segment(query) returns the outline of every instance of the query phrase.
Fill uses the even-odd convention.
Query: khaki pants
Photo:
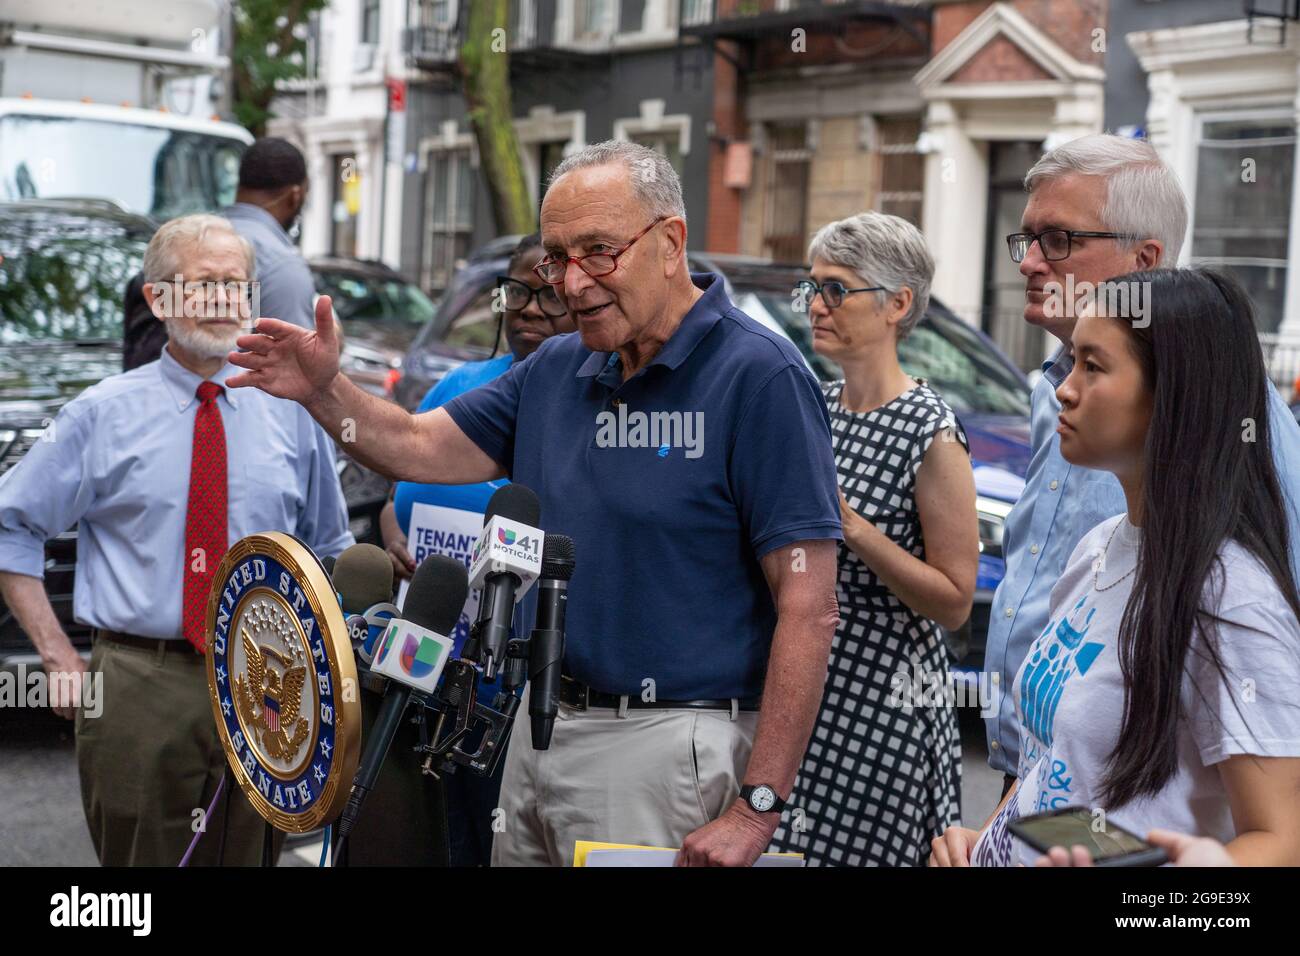
[[[89,668],[103,674],[103,708],[99,718],[88,718],[79,709],[76,720],[76,748],[84,811],[96,851],[103,866],[177,866],[195,835],[196,811],[207,811],[227,765],[218,737],[208,691],[205,660],[182,640],[154,652],[96,639]],[[227,802],[226,793],[217,801],[189,865],[215,865],[224,827],[224,865],[259,865],[261,860],[265,824],[236,785]],[[277,832],[276,850],[282,841]]]
[[[492,866],[566,866],[572,863],[575,840],[587,840],[678,848],[688,834],[719,816],[736,799],[751,750],[759,713],[739,712],[734,721],[728,712],[680,709],[627,710],[623,716],[613,709],[577,710],[561,704],[548,751],[533,750],[526,692],[509,742],[501,792],[501,813],[496,816]]]

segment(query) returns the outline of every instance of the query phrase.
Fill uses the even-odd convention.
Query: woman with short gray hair
[[[974,482],[966,437],[950,406],[922,380],[911,379],[899,365],[897,346],[926,312],[934,262],[919,231],[905,220],[873,211],[823,226],[810,243],[811,278],[798,283],[795,303],[810,314],[814,351],[842,366],[845,379],[823,385],[832,423],[844,535],[839,555],[839,620],[821,710],[789,804],[803,811],[775,833],[775,848],[803,853],[811,865],[924,865],[933,838],[959,817],[961,749],[941,626],[958,629],[969,617],[979,560]]]

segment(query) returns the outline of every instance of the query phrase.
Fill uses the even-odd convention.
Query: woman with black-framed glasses
[[[921,865],[934,838],[959,817],[961,749],[941,625],[954,629],[966,622],[972,603],[979,555],[974,482],[965,436],[950,406],[923,381],[913,380],[899,366],[897,347],[926,310],[934,264],[919,231],[899,217],[867,213],[825,226],[810,243],[811,276],[793,289],[795,308],[808,314],[815,351],[843,367],[844,380],[823,385],[832,424],[844,536],[839,553],[840,624],[835,636],[820,714],[790,802],[803,812],[776,831],[775,847],[803,853],[811,865]]]

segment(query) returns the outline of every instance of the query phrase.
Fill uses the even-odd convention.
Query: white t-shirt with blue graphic
[[[1019,790],[982,834],[972,853],[972,865],[1030,864],[1039,855],[1008,833],[1008,820],[1070,805],[1097,808],[1105,770],[1120,733],[1124,709],[1124,687],[1116,647],[1120,622],[1132,588],[1141,532],[1122,514],[1099,524],[1080,540],[1052,592],[1050,624],[1032,644],[1012,687],[1020,730]],[[1177,734],[1178,771],[1156,796],[1139,798],[1106,814],[1108,821],[1142,836],[1156,827],[1228,841],[1236,834],[1226,795],[1216,764],[1236,754],[1296,758],[1300,751],[1300,624],[1261,563],[1235,542],[1228,542],[1219,552],[1224,574],[1218,613],[1225,623],[1213,624],[1228,682],[1224,681],[1197,638],[1189,652],[1180,700],[1181,716]],[[1206,604],[1212,603],[1214,573],[1206,584]]]

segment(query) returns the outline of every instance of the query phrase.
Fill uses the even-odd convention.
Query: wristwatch
[[[741,786],[740,797],[746,801],[751,809],[758,813],[774,812],[779,813],[786,807],[786,801],[782,800],[771,786],[765,784]]]

